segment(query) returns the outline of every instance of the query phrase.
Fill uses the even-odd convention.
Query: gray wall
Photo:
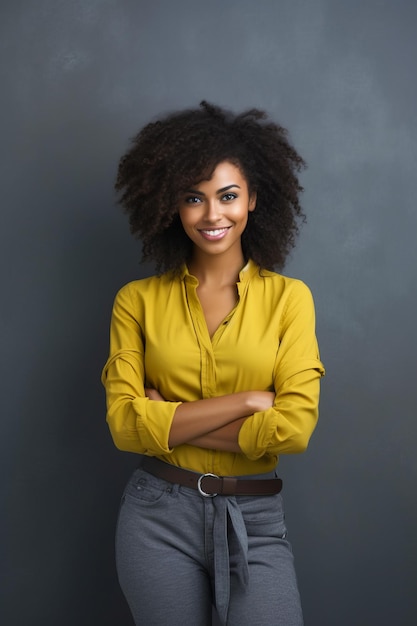
[[[99,626],[132,624],[114,575],[113,532],[122,487],[136,459],[116,451],[104,423],[104,396],[98,377],[106,356],[110,307],[117,288],[149,270],[138,265],[139,247],[129,236],[126,220],[116,206],[112,188],[117,161],[133,132],[156,114],[206,99],[238,109],[261,106],[290,129],[292,139],[311,166],[303,176],[307,222],[286,272],[306,280],[316,298],[319,339],[328,374],[324,382],[320,423],[306,455],[282,459],[288,522],[295,553],[307,626],[414,626],[416,622],[416,347],[416,84],[415,75],[417,6],[413,0],[238,0],[201,2],[197,0],[90,0],[18,2],[1,3],[1,245],[2,418],[1,457],[3,540],[2,625]]]

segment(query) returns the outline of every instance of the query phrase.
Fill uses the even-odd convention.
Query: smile
[[[200,234],[205,238],[207,239],[214,240],[221,239],[228,231],[231,227],[230,226],[228,227],[221,228],[215,229],[199,229]]]

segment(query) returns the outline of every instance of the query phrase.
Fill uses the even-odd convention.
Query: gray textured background
[[[416,80],[415,76],[417,5],[413,0],[276,0],[193,1],[87,0],[8,1],[0,5],[1,87],[1,241],[2,301],[1,418],[2,540],[1,623],[7,626],[127,626],[132,623],[117,585],[113,560],[113,533],[121,489],[136,459],[113,448],[104,420],[104,395],[98,379],[106,354],[111,303],[118,287],[150,270],[138,266],[139,247],[130,237],[126,220],[116,207],[112,188],[117,161],[132,134],[155,114],[208,99],[238,110],[251,106],[263,107],[290,130],[293,141],[310,165],[303,178],[307,224],[285,273],[305,279],[315,294],[321,351],[328,373],[324,382],[320,423],[306,455],[281,459],[288,519],[308,626],[414,626],[417,622],[416,551],[416,278]]]

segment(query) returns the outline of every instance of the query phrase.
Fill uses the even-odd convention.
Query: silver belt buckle
[[[206,473],[201,475],[198,479],[197,486],[197,488],[200,494],[204,497],[214,497],[218,495],[217,493],[213,493],[213,494],[205,492],[202,488],[201,485],[202,480],[206,477],[220,478],[216,475],[211,473]]]

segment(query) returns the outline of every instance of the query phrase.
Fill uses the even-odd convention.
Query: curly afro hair
[[[237,115],[202,100],[199,108],[176,112],[147,125],[133,138],[131,147],[120,160],[115,188],[120,194],[120,203],[128,215],[131,233],[141,239],[143,259],[155,261],[157,270],[178,273],[191,254],[193,245],[182,228],[178,213],[179,199],[188,189],[202,180],[208,180],[219,163],[228,161],[239,167],[246,179],[249,191],[257,193],[256,211],[249,213],[247,226],[242,236],[242,248],[246,259],[251,258],[263,269],[282,269],[298,233],[298,222],[305,220],[299,202],[299,193],[303,190],[296,175],[306,164],[287,139],[287,131],[279,125],[268,120],[266,113],[257,109],[252,109]]]

